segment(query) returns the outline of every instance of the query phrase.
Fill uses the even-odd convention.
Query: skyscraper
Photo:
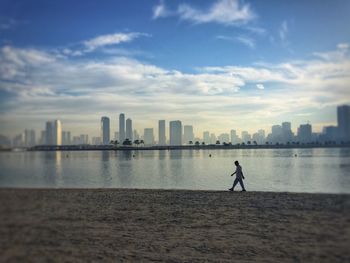
[[[181,121],[177,120],[178,121],[172,121],[169,123],[170,129],[169,131],[170,135],[170,145],[182,145],[182,125]]]
[[[70,145],[71,143],[71,132],[69,131],[62,131],[62,145]]]
[[[230,136],[231,142],[233,145],[238,144],[240,141],[238,135],[236,134],[236,130],[233,130],[233,128],[230,132]]]
[[[165,124],[165,120],[159,120],[158,125],[158,145],[166,145],[166,135]]]
[[[289,122],[283,122],[282,125],[282,131],[283,141],[284,143],[293,141],[293,133],[291,129],[291,123]]]
[[[62,145],[62,128],[60,120],[55,120],[53,124],[53,144],[56,145]]]
[[[210,135],[209,131],[205,131],[204,133],[203,131],[203,142],[206,144],[210,144]]]
[[[125,133],[125,116],[122,112],[119,116],[119,141],[121,145],[124,141],[126,136]]]
[[[49,121],[47,121],[46,124],[46,128],[45,133],[46,137],[45,144],[48,145],[52,145],[54,144],[53,133],[53,123]]]
[[[101,118],[101,134],[102,144],[106,145],[110,143],[110,120],[109,118],[104,116],[104,117]]]
[[[342,140],[350,140],[350,106],[348,105],[337,106],[337,119],[338,125],[339,139]]]
[[[309,124],[302,124],[304,125],[300,125],[298,129],[298,140],[303,143],[308,143],[312,141],[312,126]]]
[[[130,139],[128,140],[133,141],[133,136],[132,121],[129,117],[126,121],[126,139]]]
[[[35,135],[35,131],[34,130],[30,130],[26,129],[24,133],[24,143],[26,147],[31,147],[35,145],[36,143]]]
[[[144,144],[149,146],[154,144],[154,139],[153,128],[145,128],[144,131]]]
[[[193,126],[191,125],[184,125],[184,143],[187,144],[188,144],[190,140],[191,141],[193,142],[194,141],[194,137]]]

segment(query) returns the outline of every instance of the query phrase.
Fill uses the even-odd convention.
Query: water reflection
[[[233,178],[229,176],[234,170],[233,162],[238,159],[242,165],[246,178],[245,184],[248,190],[271,191],[318,192],[345,192],[350,193],[350,148],[329,148],[325,149],[273,149],[259,150],[255,149],[227,150],[189,150],[151,151],[87,151],[65,152],[14,152],[0,153],[0,187],[112,187],[135,188],[168,188],[227,190],[227,186],[231,186]]]

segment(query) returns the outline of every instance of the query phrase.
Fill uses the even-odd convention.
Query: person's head
[[[239,165],[239,162],[237,160],[233,163],[237,166]]]

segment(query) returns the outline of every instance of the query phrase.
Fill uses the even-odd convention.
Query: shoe
[[[245,192],[247,190],[243,189],[242,192]]]
[[[227,190],[232,191],[233,191],[233,188],[230,188]]]

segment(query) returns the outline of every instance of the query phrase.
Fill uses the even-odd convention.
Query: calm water
[[[88,188],[142,188],[227,190],[232,185],[233,177],[228,176],[233,172],[233,160],[239,160],[246,178],[245,182],[247,190],[272,191],[346,193],[350,193],[350,148],[326,148],[324,149],[291,149],[227,150],[188,150],[117,152],[113,151],[36,152],[0,152],[0,187],[13,187]],[[236,190],[241,190],[239,185]]]

